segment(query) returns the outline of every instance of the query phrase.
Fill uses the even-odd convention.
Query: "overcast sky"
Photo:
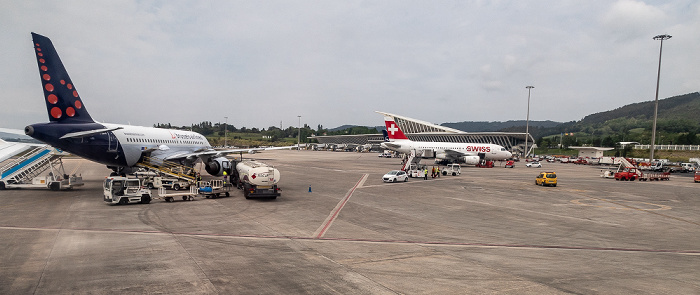
[[[700,91],[700,3],[696,0],[658,1],[210,1],[22,1],[0,0],[0,127],[21,129],[28,124],[48,121],[30,31],[50,37],[93,119],[103,122],[151,126],[160,122],[181,126],[203,121],[224,122],[239,127],[297,126],[299,114],[302,124],[330,128],[345,124],[383,126],[383,119],[375,110],[398,114],[435,123],[467,121],[501,121],[525,119],[528,93],[525,86],[532,85],[530,120],[573,121],[590,114],[654,99],[660,42],[651,39],[658,34],[671,34],[673,38],[664,42],[660,98]]]

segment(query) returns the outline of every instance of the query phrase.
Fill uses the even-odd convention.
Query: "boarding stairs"
[[[188,166],[178,164],[174,162],[155,158],[147,157],[143,157],[142,161],[136,164],[137,166],[145,168],[164,175],[191,182],[195,182],[195,173],[193,168]]]
[[[616,160],[619,159],[620,163],[620,165],[617,172],[619,172],[623,170],[625,168],[637,168],[636,166],[630,163],[627,159],[623,157],[618,157],[620,158],[616,158]],[[639,169],[636,169],[636,173],[638,178],[642,177],[643,172]]]
[[[421,157],[417,157],[416,154],[416,150],[411,150],[407,157],[401,170],[404,171],[408,171],[410,168],[411,164],[416,164],[416,165],[421,161]]]
[[[31,183],[32,179],[38,176],[45,171],[55,165],[61,164],[61,160],[59,156],[51,146],[40,146],[19,157],[0,168],[0,180],[6,183]]]

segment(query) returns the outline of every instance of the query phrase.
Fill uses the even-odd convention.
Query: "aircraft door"
[[[108,147],[107,151],[110,152],[116,152],[118,147],[118,141],[116,137],[113,133],[114,132],[107,132],[108,136]]]

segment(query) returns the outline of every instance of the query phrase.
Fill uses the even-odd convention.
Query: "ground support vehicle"
[[[198,194],[198,188],[194,186],[190,186],[189,191],[169,192],[163,187],[158,188],[158,199],[162,199],[167,202],[174,202],[175,198],[180,198],[184,201],[192,201]]]
[[[494,165],[493,161],[487,160],[481,160],[476,166],[476,167],[483,168],[493,168],[494,166]]]
[[[670,180],[670,172],[664,172],[662,173],[643,173],[639,178],[640,181],[647,181],[647,180],[651,181]]]
[[[442,173],[442,175],[449,175],[456,176],[461,174],[461,166],[458,164],[449,164],[441,171]]]
[[[700,182],[700,171],[696,171],[694,175],[694,182],[696,183]]]
[[[142,186],[140,180],[136,178],[130,178],[115,176],[105,178],[103,185],[103,193],[104,201],[110,204],[119,204],[124,205],[130,203],[139,203],[146,204],[150,203],[152,196],[150,190]]]
[[[635,168],[627,168],[627,167],[622,170],[614,174],[614,179],[618,181],[633,181],[639,179],[642,174],[640,171]]]
[[[185,189],[190,188],[191,184],[189,181],[173,178],[153,177],[152,185],[149,185],[149,187],[162,188],[167,188],[175,190]]]
[[[224,184],[223,180],[213,180],[211,181],[201,181],[197,183],[198,193],[205,196],[207,198],[213,198],[211,199],[217,198],[222,196],[229,197],[230,193],[231,186],[227,184]]]
[[[232,174],[232,183],[236,183],[238,189],[242,189],[246,199],[255,198],[270,198],[274,199],[281,195],[280,194],[277,184],[280,179],[280,172],[275,168],[261,162],[249,160],[245,160],[237,163]]]
[[[84,185],[81,176],[77,176],[73,171],[69,176],[65,171],[62,160],[62,154],[51,147],[38,147],[32,151],[11,161],[0,168],[0,190],[20,188],[60,190],[69,189]],[[48,173],[43,173],[48,170]]]
[[[417,178],[424,178],[426,174],[427,166],[423,164],[419,164],[411,163],[408,170],[406,172],[408,175],[408,177]]]
[[[505,168],[514,168],[514,161],[512,160],[508,160],[505,165]]]
[[[557,177],[555,172],[541,172],[536,178],[535,183],[536,185],[547,186],[552,186],[556,187],[558,182]]]

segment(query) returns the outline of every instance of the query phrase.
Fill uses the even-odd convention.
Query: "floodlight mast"
[[[528,145],[529,131],[529,118],[530,98],[530,92],[533,87],[534,89],[534,86],[526,86],[526,87],[528,90],[528,100],[527,109],[526,128],[525,148],[525,154],[524,156],[526,159],[529,153]]]
[[[658,103],[659,87],[660,79],[661,59],[662,55],[663,41],[671,38],[671,35],[664,34],[662,35],[658,35],[652,38],[655,40],[660,40],[660,49],[658,66],[657,77],[657,81],[655,99],[655,103],[653,121],[652,131],[652,135],[650,147],[650,157],[649,161],[652,162],[654,161],[654,156],[656,133],[657,118],[658,108]]]

